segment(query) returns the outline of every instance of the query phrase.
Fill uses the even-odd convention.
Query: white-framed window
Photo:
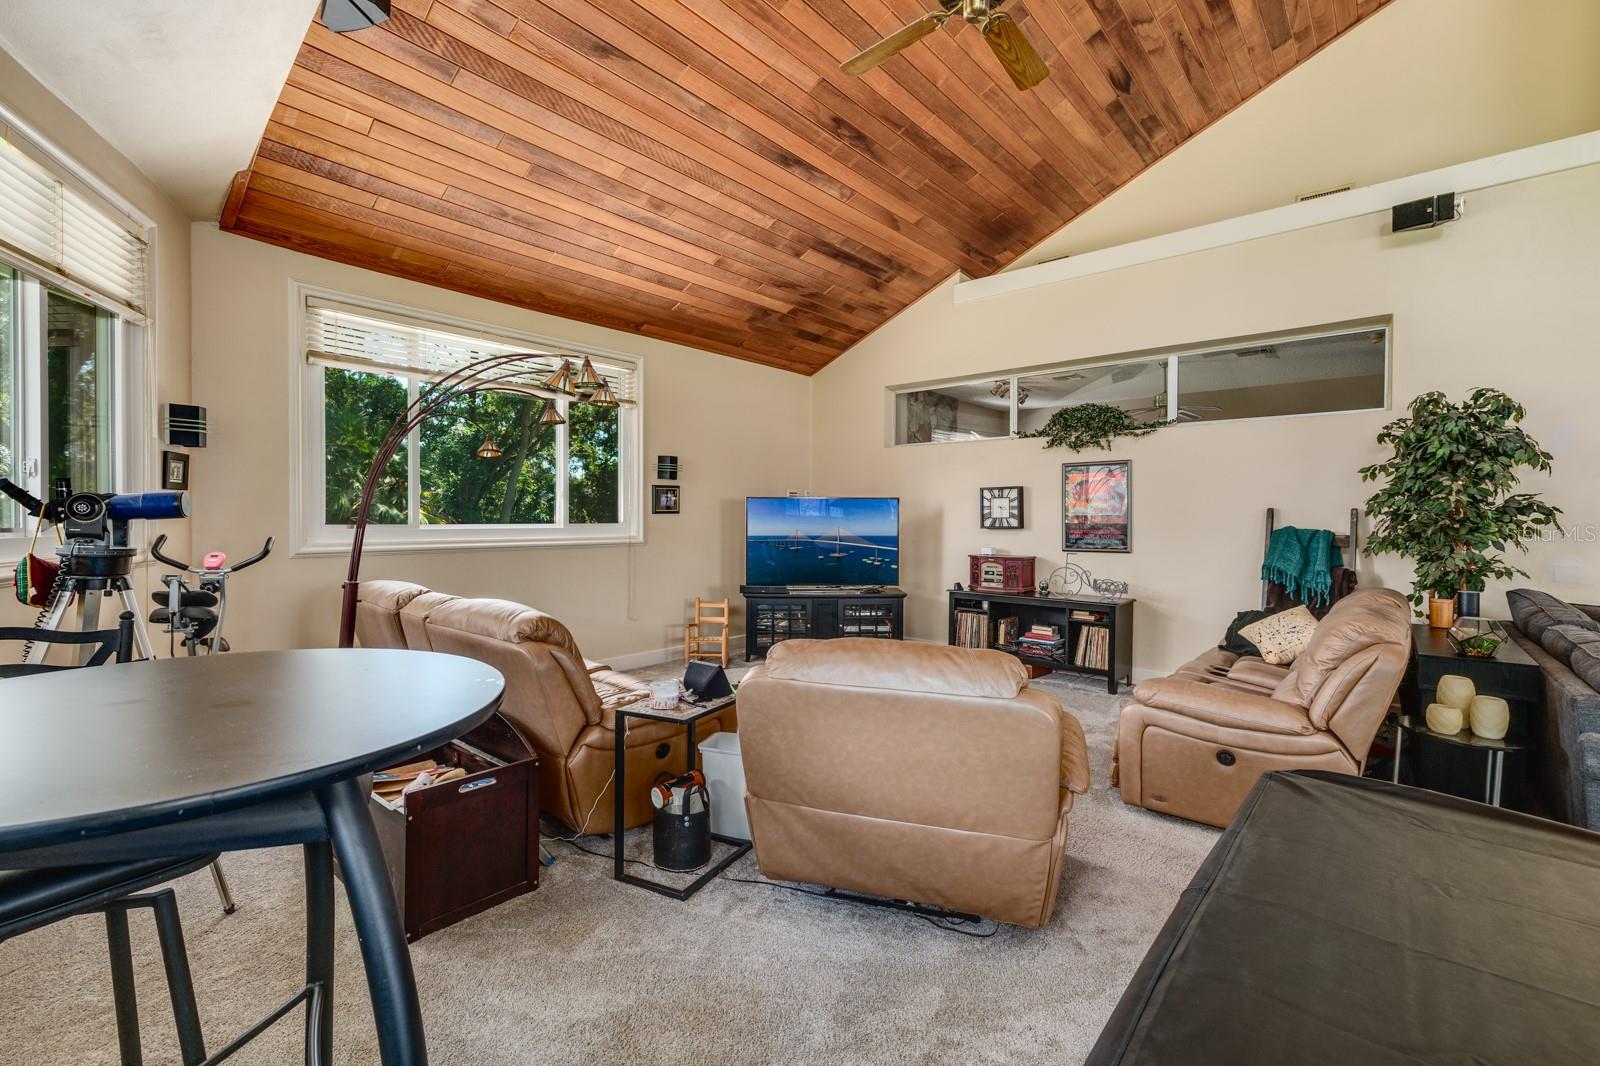
[[[900,445],[1007,438],[1037,430],[1060,408],[1094,402],[1117,406],[1144,422],[1170,421],[1181,424],[1385,409],[1389,398],[1390,332],[1388,322],[1368,322],[1254,337],[1241,341],[1192,346],[1020,371],[1004,371],[975,378],[891,389],[892,443]]]
[[[67,482],[73,491],[126,492],[143,488],[140,454],[133,437],[142,423],[147,320],[143,312],[151,225],[0,108],[0,474],[42,499]],[[14,561],[32,541],[36,522],[11,500],[0,495],[0,561]]]
[[[394,457],[369,510],[365,550],[388,551],[614,543],[642,540],[643,362],[637,357],[293,283],[290,302],[297,320],[291,352],[298,417],[293,504],[296,554],[329,554],[347,551],[363,482],[379,444],[393,421],[437,378],[482,357],[531,352],[544,375],[568,360],[576,372],[586,359],[620,402],[606,407],[538,387],[483,391],[455,399],[416,428]],[[551,424],[548,409],[562,420]]]

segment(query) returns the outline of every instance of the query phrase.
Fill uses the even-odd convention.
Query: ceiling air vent
[[[1353,186],[1348,183],[1336,187],[1297,196],[1296,202],[1304,202],[1340,193],[1346,192],[1351,190]]]

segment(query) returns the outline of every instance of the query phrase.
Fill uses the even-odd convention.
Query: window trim
[[[637,404],[620,408],[622,444],[619,453],[621,522],[601,525],[566,526],[567,476],[557,478],[556,524],[546,525],[367,526],[363,553],[406,553],[440,551],[520,549],[642,543],[644,538],[645,357],[386,301],[291,279],[288,288],[290,333],[288,359],[290,379],[290,510],[291,556],[339,556],[349,552],[354,533],[350,528],[321,523],[325,468],[325,424],[320,385],[312,383],[312,373],[325,369],[306,360],[306,298],[315,297],[356,305],[378,314],[391,314],[453,330],[524,342],[533,347],[616,362],[633,367]],[[565,434],[557,434],[557,469],[567,470]],[[417,499],[416,464],[412,462],[407,506]]]
[[[111,491],[117,493],[141,492],[148,483],[140,436],[146,415],[144,402],[150,325],[126,320],[100,300],[89,300],[36,271],[6,263],[0,265],[16,270],[20,281],[17,384],[23,430],[17,459],[26,466],[14,480],[33,495],[43,498],[49,490],[43,460],[49,435],[48,412],[44,403],[48,290],[56,289],[72,299],[83,299],[112,314],[109,342],[111,400],[110,457]],[[21,528],[13,533],[0,528],[0,588],[14,585],[13,565],[32,544],[34,520],[26,514]]]
[[[896,448],[916,448],[936,445],[971,444],[1019,439],[1018,383],[1021,379],[1057,371],[1076,370],[1166,360],[1165,372],[1168,420],[1176,420],[1180,404],[1179,365],[1183,358],[1265,344],[1311,340],[1377,330],[1384,331],[1384,381],[1382,406],[1175,422],[1174,426],[1224,425],[1241,422],[1322,417],[1388,410],[1392,407],[1393,373],[1393,317],[1376,316],[1301,329],[1263,333],[1222,340],[1171,346],[1106,357],[1093,357],[1062,363],[1053,363],[891,386],[886,391],[887,445]],[[897,440],[896,404],[901,395],[955,386],[989,383],[1004,378],[1011,382],[1007,398],[1011,431],[1004,435],[960,439],[901,442]]]

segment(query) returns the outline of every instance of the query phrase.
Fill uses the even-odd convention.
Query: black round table
[[[331,1055],[332,857],[337,857],[362,949],[384,1065],[426,1063],[421,1019],[410,960],[359,777],[436,747],[482,723],[498,708],[505,685],[501,673],[472,659],[427,652],[367,649],[319,649],[176,658],[68,671],[0,682],[0,728],[8,742],[9,770],[0,777],[0,868],[38,867],[299,844],[305,845],[307,898],[307,987],[262,1022],[261,1029],[301,1001],[307,1002],[307,1061],[328,1061]]]

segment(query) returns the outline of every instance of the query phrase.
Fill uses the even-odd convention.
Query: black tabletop
[[[486,720],[500,704],[505,678],[490,666],[462,657],[427,652],[367,649],[315,649],[178,658],[73,670],[0,682],[0,733],[7,763],[0,775],[0,850],[39,847],[213,814],[299,793],[390,765],[452,739]]]
[[[1530,655],[1507,634],[1492,656],[1484,657],[1470,657],[1459,654],[1449,642],[1445,630],[1432,628],[1426,623],[1414,623],[1411,629],[1414,648],[1419,656],[1433,657],[1484,663],[1506,664],[1536,668],[1537,664]],[[1509,628],[1511,623],[1504,621],[1503,626]]]

